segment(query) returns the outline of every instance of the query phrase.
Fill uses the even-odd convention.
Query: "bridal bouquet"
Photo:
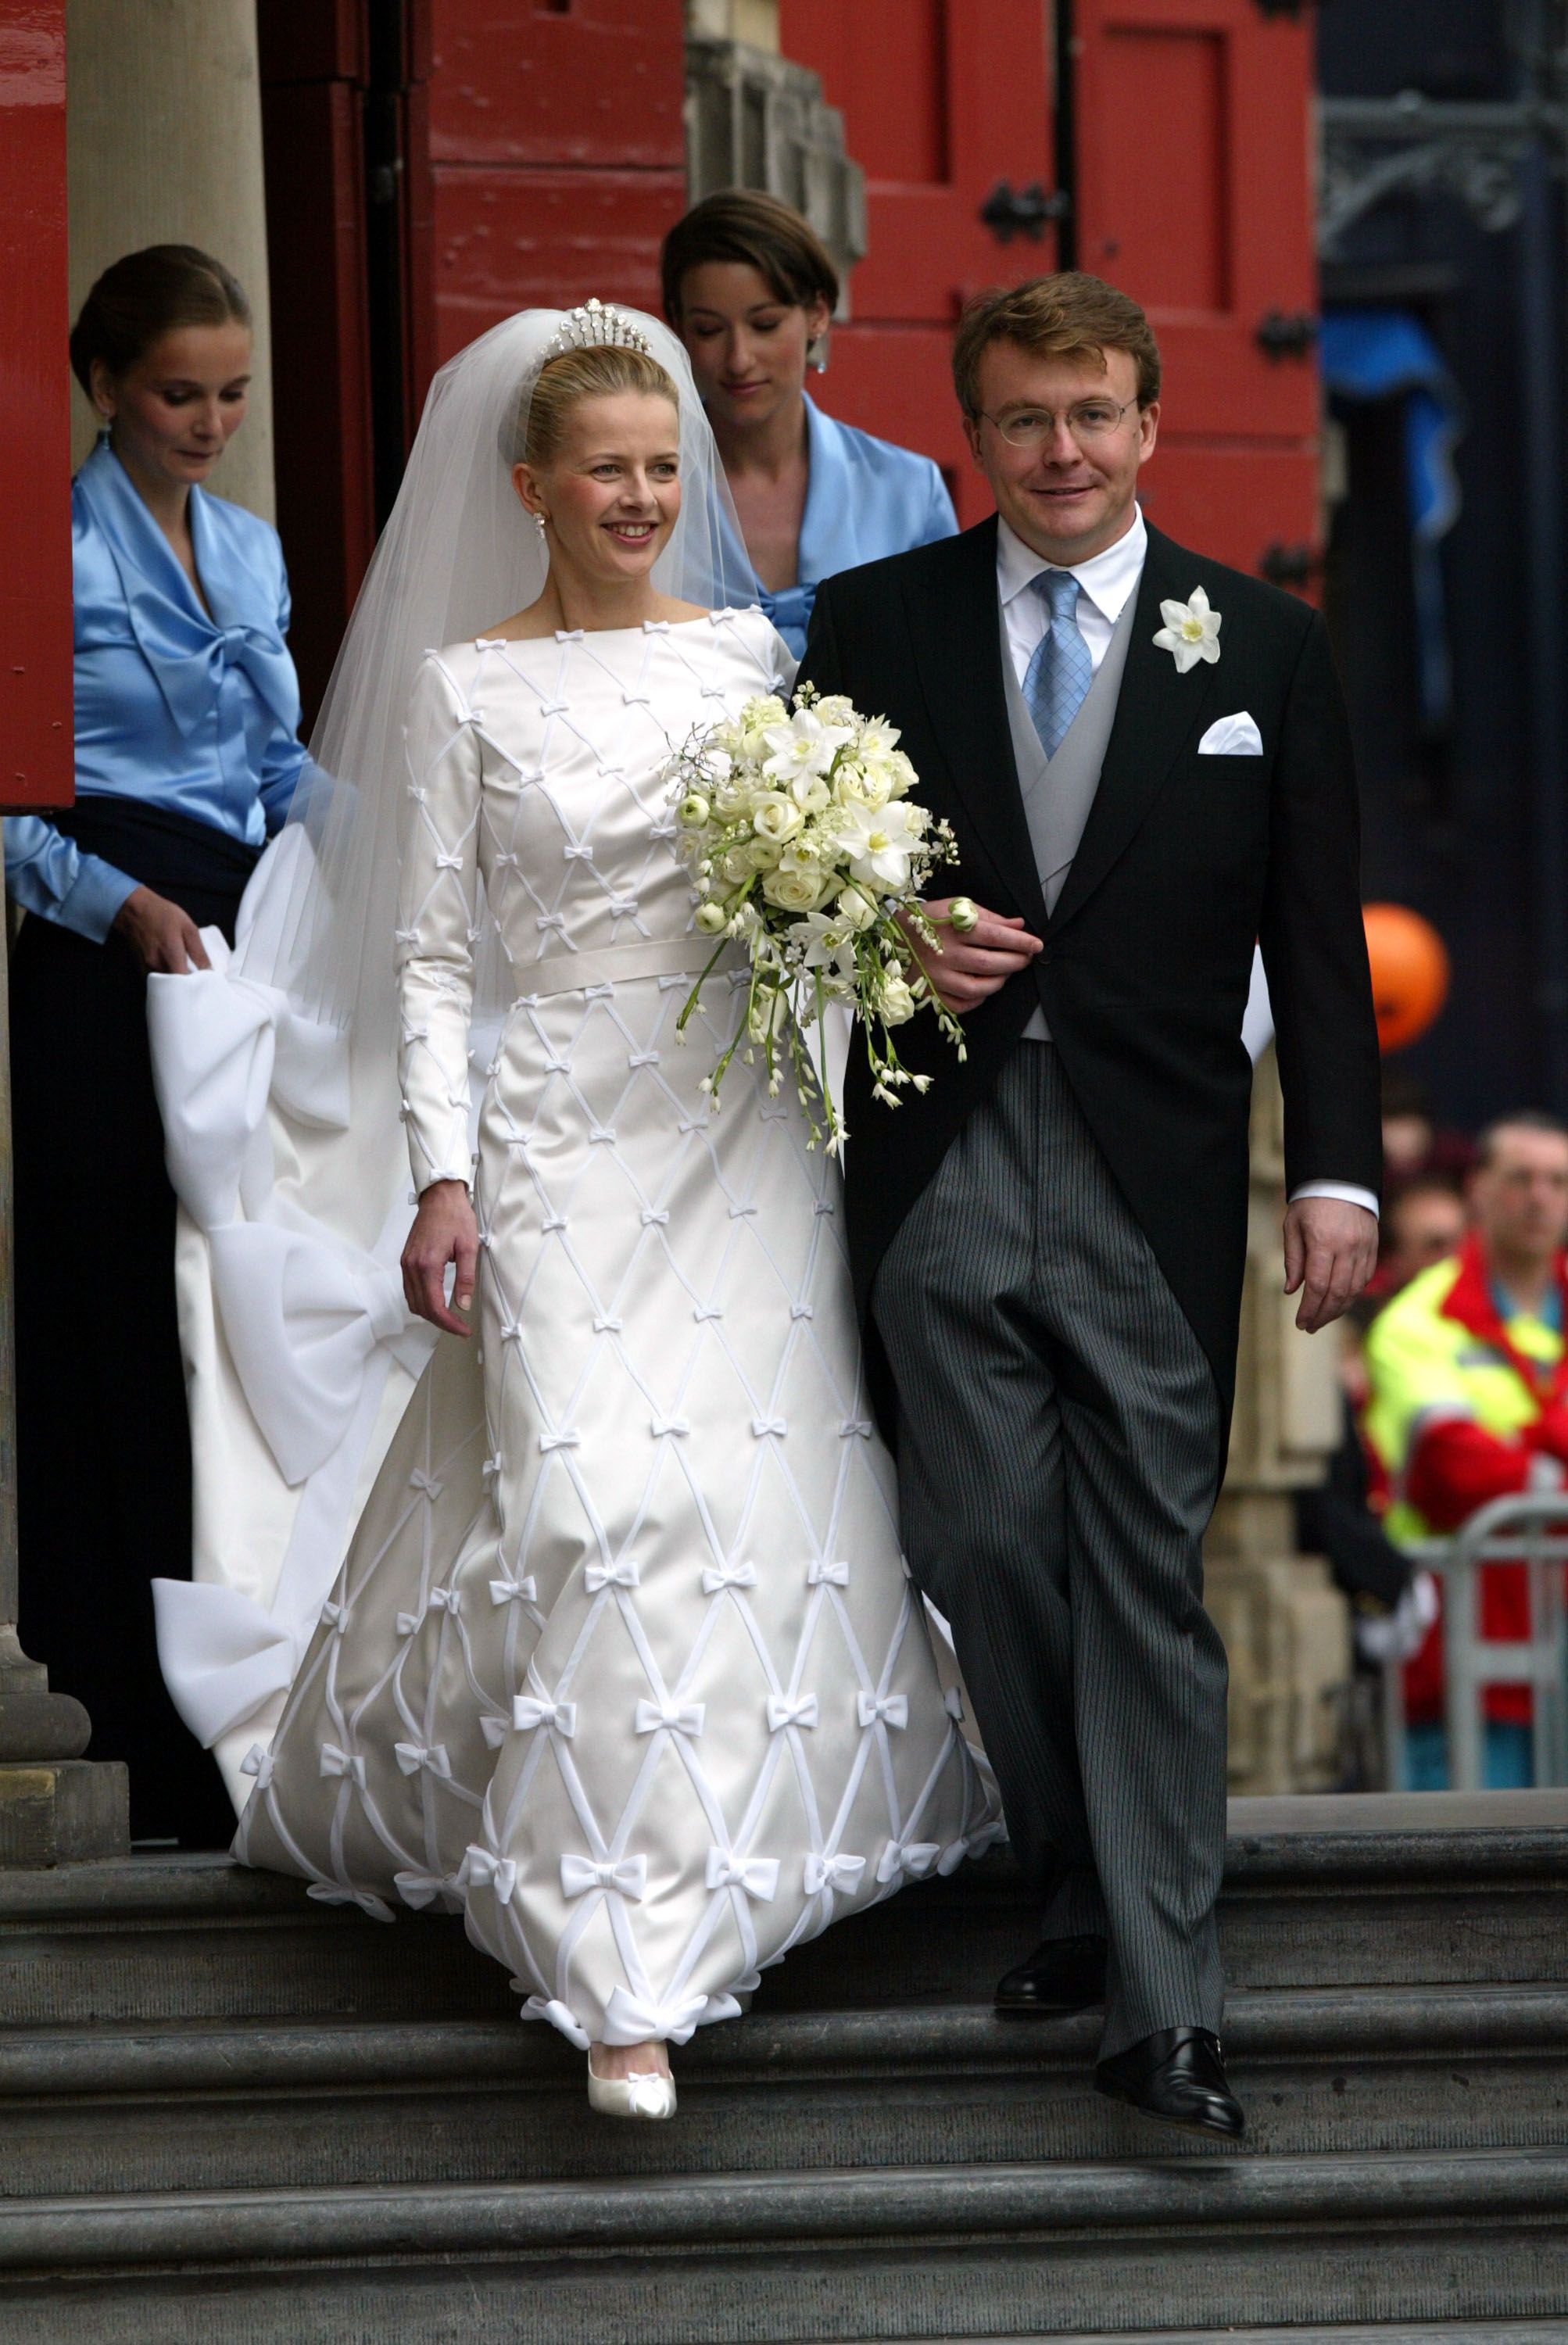
[[[779,1091],[786,1054],[816,1142],[824,1137],[816,1109],[824,1110],[830,1154],[846,1136],[826,1084],[819,1085],[804,1035],[833,1001],[847,1005],[864,1040],[877,1101],[894,1106],[904,1084],[923,1091],[932,1079],[904,1068],[891,1033],[927,1002],[962,1058],[962,1029],[932,992],[914,950],[913,938],[936,946],[936,929],[919,899],[933,868],[958,857],[952,832],[909,797],[918,776],[885,719],[862,717],[844,696],[820,696],[803,685],[789,707],[777,694],[749,699],[735,716],[693,735],[666,769],[677,817],[679,849],[697,891],[697,927],[716,947],[678,1020],[682,1031],[699,1000],[702,986],[731,939],[748,947],[750,968],[745,1021],[703,1087],[715,1103],[735,1048],[763,1051],[770,1093]],[[965,898],[956,902],[949,919],[960,930],[974,923]]]

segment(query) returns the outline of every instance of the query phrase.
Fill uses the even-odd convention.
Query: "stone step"
[[[0,1873],[0,2025],[344,2015],[408,2018],[504,2017],[515,2007],[503,1972],[469,1947],[457,1919],[407,1914],[392,1929],[309,1898],[297,1882],[250,1873],[219,1856],[145,1858],[36,1873]],[[1233,1802],[1221,1922],[1228,1974],[1237,1987],[1547,1984],[1560,1974],[1568,1926],[1568,1792]],[[766,1975],[757,2007],[779,2011],[981,2001],[1035,1935],[1033,1905],[1004,1853],[840,1924]]]
[[[1092,2089],[1097,2016],[1054,2022],[1001,2021],[987,2008],[761,2015],[700,2033],[677,2056],[682,2109],[671,2126],[612,2124],[586,2115],[582,2057],[544,2027],[504,2021],[191,2023],[8,2032],[0,2051],[0,2198],[76,2192],[326,2188],[386,2182],[467,2184],[1092,2160],[1213,2157],[1218,2145],[1163,2131]],[[1568,1989],[1398,1988],[1235,1993],[1226,2025],[1227,2053],[1252,2125],[1242,2157],[1530,2149],[1568,2140]]]
[[[51,2345],[330,2345],[371,2337],[384,2345],[843,2345],[843,2340],[1045,2339],[1209,2329],[1401,2322],[1418,2333],[1462,2335],[1465,2320],[1559,2319],[1568,2299],[1568,2153],[1542,2150],[1474,2155],[1198,2158],[519,2184],[34,2198],[0,2205],[0,2345],[47,2337]]]

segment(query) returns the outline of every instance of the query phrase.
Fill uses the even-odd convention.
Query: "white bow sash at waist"
[[[748,957],[738,942],[719,940],[693,933],[680,939],[643,940],[635,944],[577,951],[561,950],[535,963],[517,967],[514,972],[520,999],[525,1001],[625,981],[668,976],[702,974],[718,949],[714,975],[746,968]]]

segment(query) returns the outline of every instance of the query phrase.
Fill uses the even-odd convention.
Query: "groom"
[[[906,1063],[933,1081],[895,1115],[870,1101],[862,1065],[849,1080],[848,1226],[879,1409],[897,1448],[904,1542],[915,1579],[951,1623],[1019,1861],[1044,1903],[1044,1943],[997,1990],[1002,2011],[1053,2014],[1105,2003],[1099,2088],[1163,2119],[1232,2136],[1244,2130],[1217,2038],[1224,1992],[1215,1920],[1226,1833],[1226,1658],[1202,1602],[1201,1541],[1222,1476],[1233,1388],[1247,1206],[1250,1065],[1239,1039],[1255,941],[1260,939],[1273,1001],[1287,1134],[1286,1287],[1309,1331],[1337,1317],[1372,1270],[1380,1157],[1378,1052],[1358,891],[1358,810],[1350,744],[1322,620],[1301,602],[1174,543],[1143,521],[1135,486],[1157,438],[1160,358],[1142,310],[1096,278],[1065,273],[980,298],[960,325],[952,363],[970,451],[993,489],[998,516],[951,540],[837,576],[820,590],[803,675],[899,726],[925,803],[953,824],[962,858],[952,886],[984,909],[972,934],[944,929],[932,981],[965,1022],[965,1064],[925,1017],[899,1031]]]

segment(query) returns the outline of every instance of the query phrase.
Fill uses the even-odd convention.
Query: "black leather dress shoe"
[[[1167,2124],[1236,2138],[1245,2132],[1244,2112],[1229,2090],[1217,2036],[1208,2030],[1186,2025],[1156,2034],[1097,2066],[1096,2089]]]
[[[1044,1942],[1026,1961],[1005,1974],[996,1991],[995,2006],[997,2013],[1011,2015],[1062,2016],[1097,2005],[1105,2000],[1107,1949],[1103,1938],[1082,1935]]]

